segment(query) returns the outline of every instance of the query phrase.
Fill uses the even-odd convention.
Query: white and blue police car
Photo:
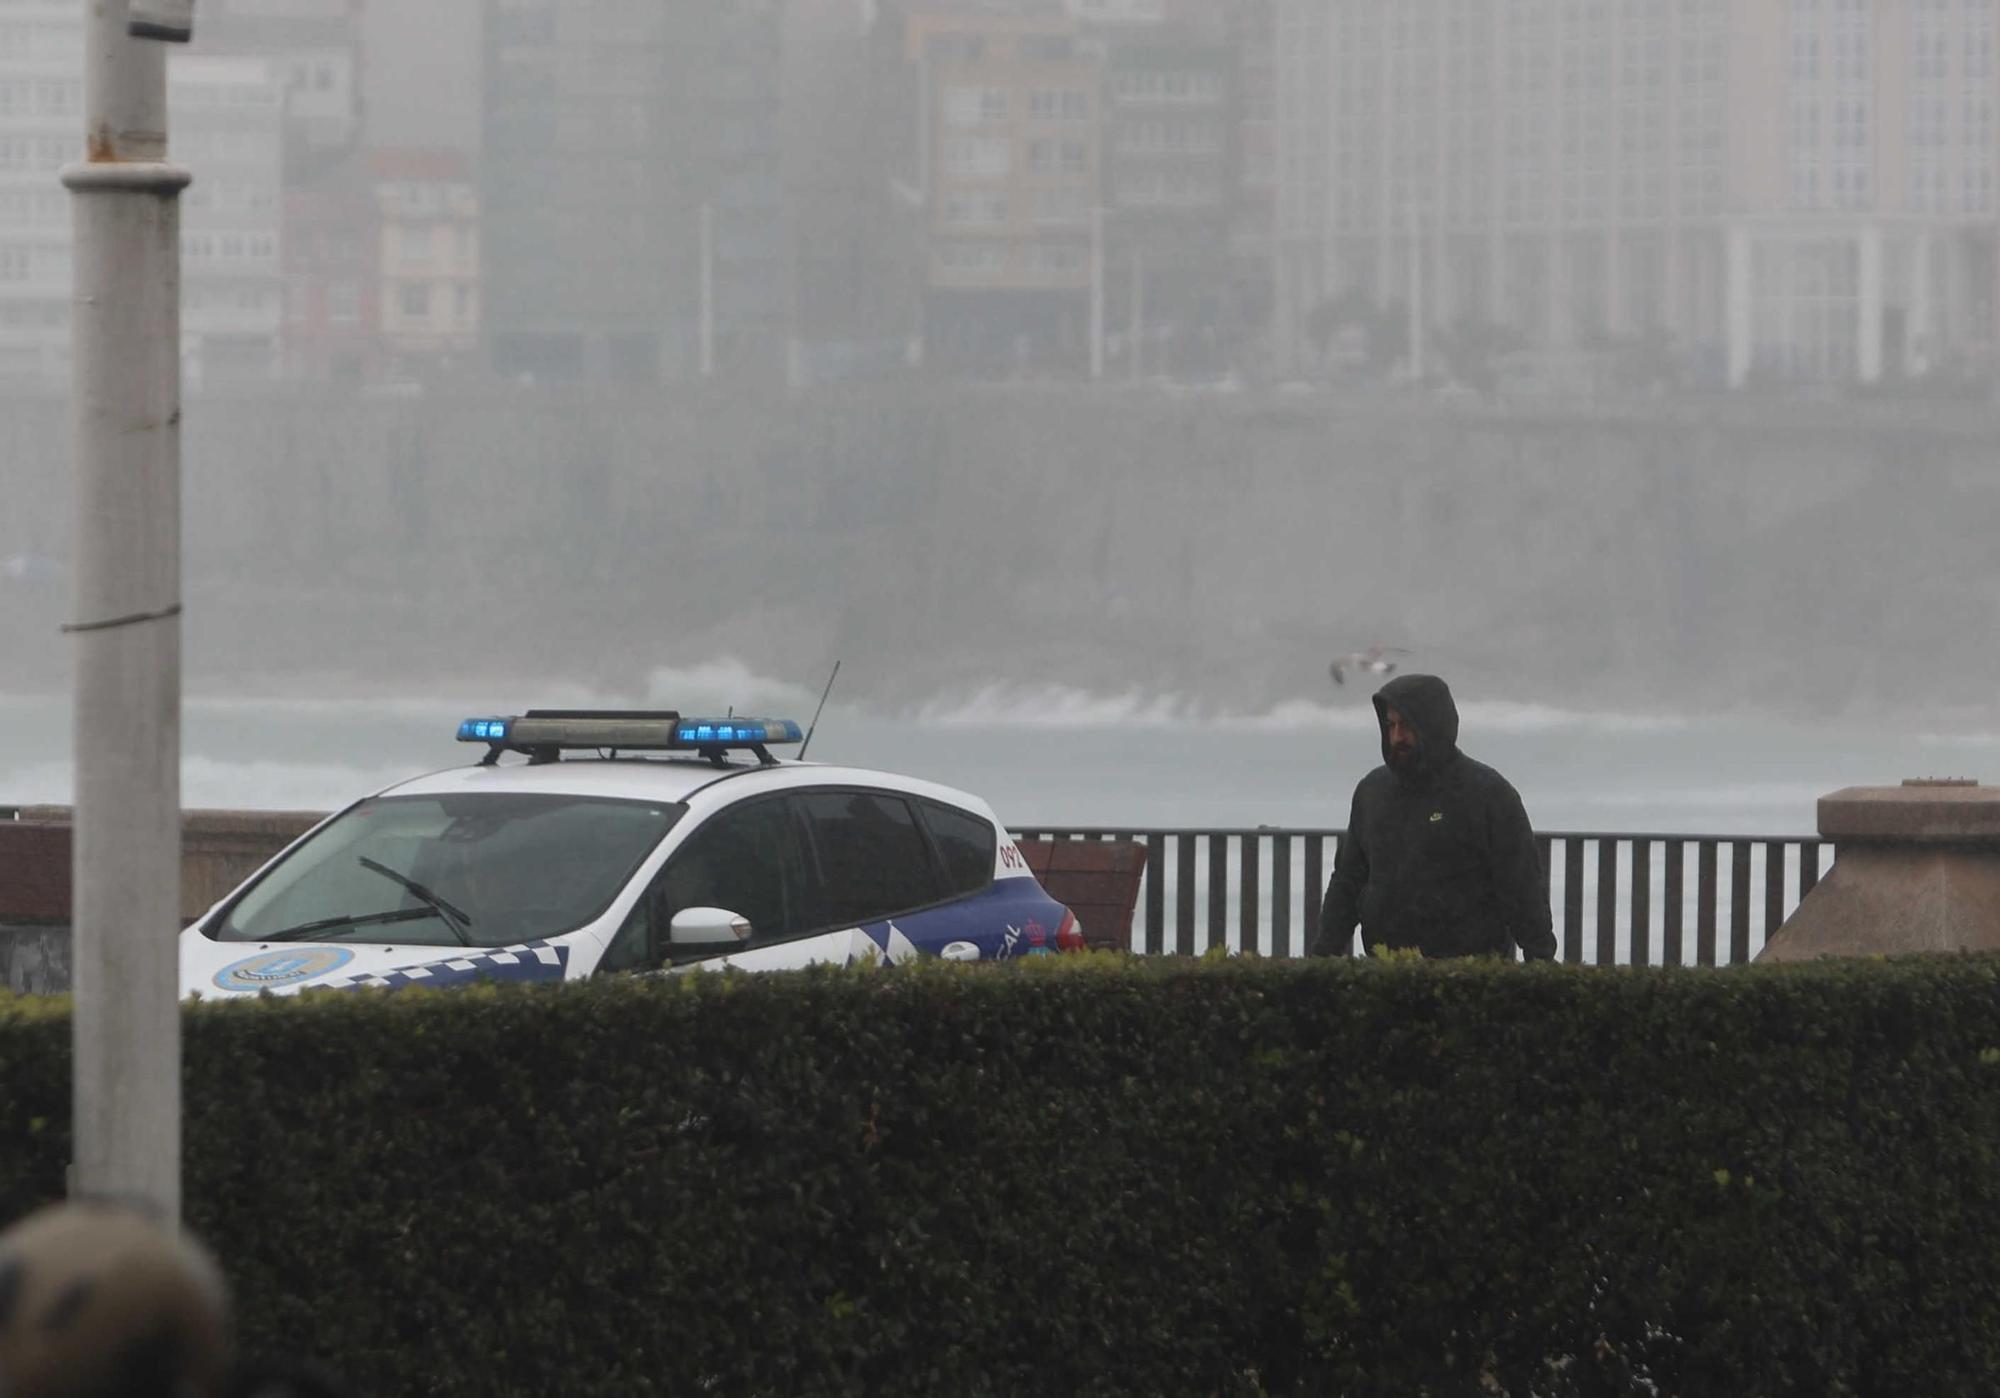
[[[448,986],[476,980],[543,981],[700,968],[783,969],[822,963],[895,963],[926,954],[970,962],[1083,949],[1082,931],[1070,911],[1047,894],[986,802],[964,792],[901,775],[774,758],[771,747],[801,743],[799,726],[787,720],[682,717],[679,713],[532,710],[518,717],[466,719],[457,738],[488,747],[482,762],[397,783],[330,816],[277,855],[180,935],[181,993],[215,998],[340,986]]]

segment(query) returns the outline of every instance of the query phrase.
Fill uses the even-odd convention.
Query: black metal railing
[[[1546,832],[1536,836],[1547,878],[1560,959],[1576,963],[1725,966],[1748,962],[1819,880],[1832,857],[1832,846],[1812,837],[1745,837],[1634,833]],[[1217,945],[1274,956],[1302,956],[1313,934],[1341,831],[1304,829],[1173,829],[1031,826],[1016,830],[1018,838],[1129,841],[1145,844],[1149,854],[1131,929],[1131,947],[1143,953],[1199,954]]]

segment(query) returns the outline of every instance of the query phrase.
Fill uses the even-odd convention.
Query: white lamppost
[[[165,41],[187,40],[193,0],[86,0],[85,159],[61,172],[74,206],[74,402],[77,532],[75,636],[73,930],[73,1194],[130,1199],[171,1222],[179,1217],[181,1112],[177,934],[180,915],[180,360],[179,195],[192,176],[168,160]]]

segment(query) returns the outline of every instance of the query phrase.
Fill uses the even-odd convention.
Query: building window
[[[430,312],[430,288],[426,283],[403,283],[399,290],[398,304],[403,317],[413,319],[428,319]]]
[[[1046,275],[1070,276],[1082,272],[1088,263],[1088,250],[1083,245],[1064,243],[1037,243],[1028,245],[1024,252],[1028,272]]]
[[[1964,172],[1964,212],[1971,214],[1990,214],[1994,208],[1994,170],[1988,165],[1970,165]]]
[[[1129,122],[1120,127],[1119,146],[1122,151],[1174,154],[1213,153],[1220,149],[1220,132],[1212,122],[1171,119]]]
[[[1071,186],[1036,190],[1033,195],[1033,219],[1037,226],[1067,225],[1085,222],[1090,217],[1085,189]]]
[[[945,142],[943,150],[944,169],[953,176],[1000,177],[1010,173],[1012,164],[1012,145],[1006,139],[982,139],[958,138]]]
[[[1154,71],[1128,70],[1119,72],[1113,79],[1113,95],[1122,103],[1212,104],[1220,100],[1222,93],[1221,77],[1214,72],[1181,70]]]
[[[1033,89],[1029,95],[1029,116],[1036,121],[1057,121],[1070,122],[1087,120],[1090,113],[1089,94],[1081,89],[1044,89]]]
[[[938,245],[937,256],[939,266],[947,271],[964,274],[987,274],[996,273],[1004,268],[1006,261],[1005,245],[990,242],[948,241]]]
[[[995,227],[1007,225],[1009,218],[1008,198],[1003,192],[976,190],[950,192],[945,195],[942,206],[943,223],[948,226],[961,227]]]
[[[360,298],[359,287],[352,281],[339,281],[329,285],[327,297],[329,322],[339,325],[350,325],[360,321]]]
[[[944,103],[946,120],[949,125],[960,127],[1002,123],[1009,118],[1010,95],[1007,89],[994,87],[953,87],[946,90]]]

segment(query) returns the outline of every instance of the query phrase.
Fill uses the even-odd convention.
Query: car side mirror
[[[699,948],[736,947],[749,940],[754,929],[748,920],[728,910],[711,907],[694,907],[681,910],[674,915],[669,926],[669,944],[678,949]]]

